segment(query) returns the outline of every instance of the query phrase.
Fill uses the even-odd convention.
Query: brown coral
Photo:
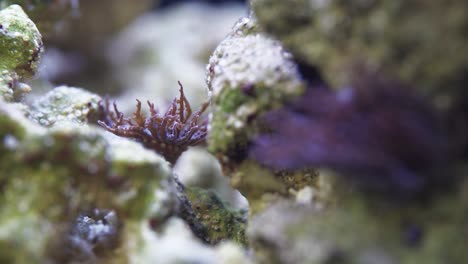
[[[198,121],[210,103],[206,101],[198,111],[193,114],[190,104],[184,94],[182,85],[179,81],[180,90],[179,88],[180,95],[179,99],[175,98],[166,112],[162,115],[155,109],[154,104],[148,101],[150,115],[147,117],[141,113],[141,102],[137,99],[137,108],[133,115],[133,118],[124,118],[123,113],[118,110],[115,101],[113,104],[113,113],[109,108],[109,100],[100,101],[100,105],[103,109],[106,115],[97,123],[107,130],[118,136],[135,139],[136,141],[140,142],[147,148],[152,149],[166,158],[170,163],[174,164],[180,155],[190,146],[198,145],[204,142],[207,134],[207,120]]]

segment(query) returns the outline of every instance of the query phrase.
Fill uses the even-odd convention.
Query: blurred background
[[[65,85],[81,87],[102,95],[108,95],[119,101],[119,106],[124,112],[132,111],[136,98],[154,101],[159,107],[164,109],[169,101],[177,95],[178,91],[177,81],[181,81],[189,99],[196,107],[206,99],[205,68],[210,54],[229,31],[236,20],[247,13],[245,1],[237,0],[201,0],[197,1],[181,0],[134,0],[102,1],[85,0],[81,1],[58,1],[56,11],[64,13],[59,19],[60,23],[54,23],[53,27],[44,24],[38,25],[44,37],[45,52],[37,79],[33,84],[35,88],[29,100],[33,101],[36,95],[40,95],[58,85]]]

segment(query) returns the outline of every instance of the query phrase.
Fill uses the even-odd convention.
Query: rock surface
[[[32,77],[37,71],[40,59],[43,49],[42,37],[35,25],[24,12],[20,6],[16,5],[12,5],[0,10],[0,96],[7,101],[14,101],[20,99],[22,94],[29,92],[31,88],[23,82]]]

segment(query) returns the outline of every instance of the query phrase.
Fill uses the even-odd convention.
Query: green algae
[[[200,222],[204,230],[205,240],[211,244],[216,244],[223,241],[231,240],[243,245],[248,244],[245,236],[246,218],[245,212],[231,208],[225,203],[221,201],[215,192],[209,190],[205,190],[197,187],[186,187],[185,192],[191,204],[191,206],[195,214],[195,219]]]
[[[264,167],[251,160],[246,160],[237,166],[235,171],[230,174],[230,179],[231,185],[242,193],[246,197],[249,202],[250,215],[254,215],[267,208],[273,203],[279,200],[293,198],[302,188],[309,187],[315,189],[319,188],[321,179],[323,180],[315,170],[310,168],[300,170],[286,171],[275,171]]]
[[[164,218],[156,205],[160,204],[170,207],[174,205],[161,200],[156,190],[166,192],[168,197],[172,197],[169,186],[169,166],[163,158],[134,142],[124,141],[107,134],[97,127],[76,124],[64,121],[50,129],[46,129],[26,119],[23,112],[8,104],[1,102],[0,107],[0,120],[2,129],[0,135],[1,148],[8,150],[1,153],[0,184],[3,191],[0,197],[0,225],[3,229],[0,233],[0,243],[8,245],[16,244],[13,263],[28,263],[49,258],[48,246],[64,233],[53,231],[51,227],[68,226],[73,218],[84,212],[97,208],[112,208],[123,222],[142,221],[151,217]],[[21,223],[29,224],[24,227]]]
[[[37,263],[47,261],[54,263],[82,262],[87,263],[138,263],[152,259],[158,244],[163,242],[158,232],[164,231],[164,223],[178,208],[170,175],[170,166],[163,158],[137,143],[115,136],[89,124],[92,120],[86,115],[72,115],[66,108],[80,108],[84,114],[94,112],[99,97],[77,88],[60,87],[45,95],[29,108],[21,104],[0,103],[0,144],[1,153],[0,186],[2,193],[0,197],[0,241],[2,258],[9,263]],[[201,212],[211,243],[234,239],[240,243],[245,243],[245,220],[240,213],[224,205],[214,196],[202,196],[193,200],[206,211]],[[90,230],[76,233],[77,220],[95,211],[110,212],[118,219],[113,242],[106,242],[106,231],[96,240],[92,240],[89,235]],[[151,230],[149,225],[154,222],[163,226],[158,231]],[[46,124],[33,117],[39,116],[44,120],[55,119],[54,123]],[[213,214],[209,209],[215,208],[211,203],[221,207]],[[194,238],[192,244],[200,243]],[[207,218],[208,212],[213,217]]]
[[[0,45],[2,48],[0,52],[0,56],[2,59],[0,63],[0,70],[7,70],[16,72],[20,77],[31,77],[37,71],[38,63],[42,49],[42,44],[41,35],[35,25],[18,5],[13,5],[0,11]]]
[[[0,94],[5,100],[10,101],[18,100],[21,95],[30,91],[30,87],[23,83],[27,79],[32,77],[36,73],[43,48],[42,37],[35,25],[18,5],[12,5],[4,9],[0,10]]]

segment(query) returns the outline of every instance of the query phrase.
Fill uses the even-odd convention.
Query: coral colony
[[[141,102],[137,99],[137,108],[133,115],[133,118],[124,118],[123,113],[118,110],[115,101],[113,105],[114,113],[109,108],[109,102],[107,99],[100,103],[106,114],[106,118],[97,122],[104,128],[118,136],[135,139],[137,141],[142,142],[145,147],[152,149],[164,156],[170,163],[174,163],[183,152],[190,146],[195,146],[204,142],[207,134],[207,120],[199,120],[210,103],[206,101],[197,112],[193,113],[190,104],[184,94],[182,85],[179,81],[180,90],[179,88],[180,95],[179,99],[174,99],[166,112],[162,115],[155,109],[154,104],[148,101],[150,114],[147,118],[141,112]]]

